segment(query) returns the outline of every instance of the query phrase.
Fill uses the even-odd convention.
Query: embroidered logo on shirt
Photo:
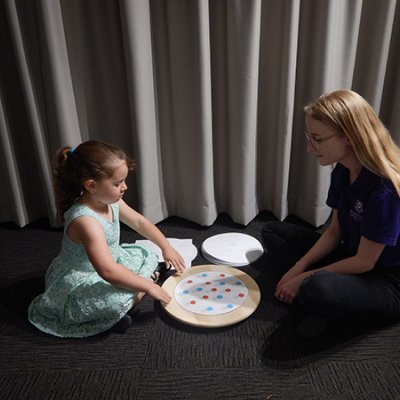
[[[354,206],[354,210],[351,210],[350,212],[350,216],[356,220],[359,221],[363,220],[362,219],[362,215],[364,211],[364,206],[362,201],[358,200],[357,199]]]
[[[355,205],[355,209],[359,214],[363,213],[364,209],[363,202],[359,200],[357,200]]]

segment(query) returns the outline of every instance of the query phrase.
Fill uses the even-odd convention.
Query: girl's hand
[[[171,300],[171,296],[161,287],[156,284],[152,284],[148,290],[147,289],[147,294],[151,297],[156,300],[158,300],[165,304],[168,304]]]
[[[162,251],[164,260],[168,268],[168,264],[171,264],[175,269],[178,273],[182,273],[185,270],[185,266],[184,261],[181,255],[171,246],[169,246],[169,247]]]
[[[305,274],[300,274],[276,287],[275,296],[279,301],[289,304],[291,304],[297,296],[299,292],[299,289],[302,283],[306,276]]]

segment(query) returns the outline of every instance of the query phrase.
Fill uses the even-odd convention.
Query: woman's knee
[[[327,308],[336,302],[337,298],[337,292],[340,285],[338,282],[339,275],[335,273],[326,271],[320,271],[322,272],[317,272],[304,279],[299,292],[299,299],[302,306],[307,310],[311,311],[315,310],[320,311]]]
[[[263,242],[265,247],[269,252],[280,251],[290,251],[290,248],[293,247],[291,243],[292,240],[301,228],[295,225],[289,223],[278,221],[270,221],[265,224],[262,229],[261,234]]]

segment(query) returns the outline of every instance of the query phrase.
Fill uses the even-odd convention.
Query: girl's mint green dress
[[[124,316],[133,305],[135,292],[119,288],[109,283],[100,277],[88,259],[83,245],[75,243],[68,238],[66,232],[71,221],[81,216],[89,216],[94,218],[102,225],[107,242],[113,257],[116,262],[123,265],[142,277],[149,278],[159,263],[156,254],[144,247],[132,244],[120,244],[119,207],[118,203],[112,204],[113,222],[109,222],[88,207],[75,202],[64,216],[65,220],[64,233],[61,251],[51,264],[45,276],[45,292],[33,300],[28,309],[28,317],[31,323],[43,332],[62,337],[86,337],[108,330]]]

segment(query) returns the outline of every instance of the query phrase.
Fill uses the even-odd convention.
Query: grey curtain
[[[211,225],[220,212],[227,212],[237,223],[248,224],[261,210],[270,210],[279,218],[294,214],[315,225],[322,224],[329,214],[325,202],[331,168],[320,166],[305,150],[303,106],[321,93],[340,88],[350,88],[360,93],[371,103],[391,131],[396,141],[400,139],[400,6],[395,0],[35,0],[2,0],[0,19],[0,126],[1,150],[0,177],[3,189],[0,193],[0,222],[14,221],[19,227],[46,216],[53,224],[55,214],[50,168],[54,152],[59,146],[76,145],[90,138],[111,142],[124,148],[136,161],[138,169],[129,179],[128,202],[156,223],[174,214],[203,225]]]

